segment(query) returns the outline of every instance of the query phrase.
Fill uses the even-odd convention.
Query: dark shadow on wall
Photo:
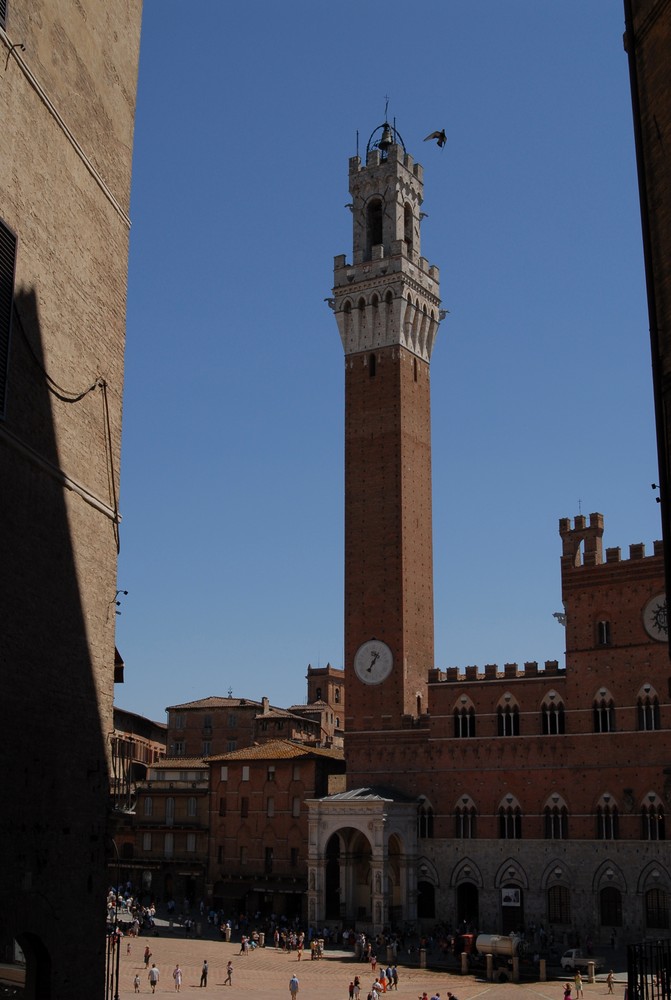
[[[90,428],[78,425],[76,405],[59,398],[45,376],[45,369],[57,366],[59,330],[49,329],[46,351],[35,292],[29,289],[16,292],[5,419],[0,422],[0,612],[0,701],[3,721],[0,760],[3,793],[0,825],[0,962],[13,962],[18,953],[14,942],[24,945],[27,960],[25,996],[39,998],[103,996],[105,977],[105,853],[108,807],[105,716],[99,709],[99,690],[111,694],[111,683],[97,684],[90,649],[104,652],[104,635],[87,635],[83,605],[92,610],[107,585],[114,594],[115,563],[109,559],[111,523],[63,487],[62,475]],[[96,544],[96,524],[100,530],[99,577],[96,581],[83,554]],[[59,415],[59,449],[53,414]]]

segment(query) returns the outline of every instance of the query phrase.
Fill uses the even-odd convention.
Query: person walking
[[[183,975],[179,964],[177,964],[173,972],[173,977],[175,984],[175,992],[181,992],[181,987]]]
[[[146,946],[144,952],[143,961],[144,959],[145,968],[148,968],[150,959],[152,954],[148,946]]]
[[[201,971],[200,983],[200,987],[207,987],[208,970],[208,964],[207,960],[204,960],[203,965]]]
[[[160,976],[160,971],[153,962],[151,969],[149,970],[148,977],[151,988],[151,992],[155,994],[156,985],[158,984]]]
[[[297,996],[299,989],[299,981],[295,974],[290,979],[289,985],[289,989],[291,997],[291,1000],[297,1000]]]
[[[232,979],[233,965],[230,959],[227,964],[226,973],[227,971],[227,976],[224,982],[224,985],[228,985],[232,986]]]
[[[133,981],[134,989],[134,993],[137,993],[136,994],[140,992],[140,978],[139,974],[136,974]]]
[[[613,991],[614,981],[614,975],[612,970],[610,970],[607,977],[606,981],[608,988],[608,993],[613,995],[614,989]]]

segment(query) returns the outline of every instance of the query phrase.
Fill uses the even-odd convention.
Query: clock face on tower
[[[382,683],[390,674],[393,666],[393,655],[389,646],[381,640],[371,639],[361,644],[354,657],[354,669],[357,676],[364,684],[375,685]]]
[[[647,602],[643,614],[643,621],[646,631],[650,637],[660,642],[668,641],[668,629],[666,596],[664,593],[660,593]]]

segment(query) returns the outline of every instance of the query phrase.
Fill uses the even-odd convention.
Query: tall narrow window
[[[423,799],[418,807],[417,820],[417,835],[421,838],[433,838],[434,812],[429,802]]]
[[[0,220],[0,418],[5,414],[12,314],[13,304],[16,250],[17,239],[13,232]],[[4,17],[6,10],[4,0],[0,0],[0,25],[4,26],[5,22]]]
[[[519,735],[519,711],[517,705],[511,704],[506,704],[498,707],[497,711],[498,723],[498,736],[515,736]]]
[[[597,621],[597,643],[601,646],[607,646],[611,644],[611,622],[606,620]]]
[[[552,886],[548,891],[548,919],[553,925],[558,924],[571,925],[570,895],[568,887],[562,886]]]
[[[476,835],[476,811],[473,803],[468,797],[464,797],[465,801],[462,801],[455,811],[455,836],[459,839],[473,839]]]
[[[650,928],[665,929],[669,929],[669,900],[666,892],[662,889],[649,889],[645,895],[645,900],[646,926]]]
[[[609,733],[615,731],[615,723],[614,704],[612,698],[606,694],[599,697],[594,703],[593,709],[594,729],[595,733]]]
[[[404,207],[404,240],[409,250],[411,250],[413,245],[413,216],[412,207],[406,203]]]
[[[657,696],[649,689],[646,693],[645,691],[638,697],[637,708],[638,729],[642,731],[651,731],[660,729],[659,704]]]
[[[521,839],[521,811],[518,806],[508,805],[510,806],[502,806],[499,810],[499,835],[500,839]]]
[[[369,356],[368,361],[369,373],[369,377],[373,378],[376,374],[376,356],[373,352]]]
[[[557,735],[564,734],[565,730],[565,726],[564,707],[561,701],[557,700],[558,696],[556,692],[550,692],[544,700],[541,709],[541,730],[544,735]]]
[[[240,812],[241,818],[247,818],[249,814],[249,797],[241,797],[241,805]]]
[[[608,840],[613,840],[618,839],[618,811],[617,806],[612,803],[610,795],[604,795],[601,800],[597,808],[597,839]]]
[[[175,813],[175,799],[172,797],[167,797],[166,802],[165,811],[166,825],[173,825],[174,821]]]
[[[272,874],[273,869],[274,851],[272,847],[265,847],[265,874]]]
[[[663,806],[656,800],[642,808],[642,839],[653,841],[665,839],[665,820]]]
[[[367,259],[371,258],[373,246],[382,244],[383,240],[383,202],[379,199],[374,199],[368,204],[367,215]]]
[[[476,723],[475,710],[473,705],[463,705],[454,709],[454,734],[455,738],[471,738],[476,736]]]
[[[563,805],[547,805],[544,813],[545,839],[567,839],[567,808]]]

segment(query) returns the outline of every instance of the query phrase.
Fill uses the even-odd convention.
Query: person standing
[[[612,970],[610,970],[607,977],[606,981],[608,988],[608,993],[613,995],[614,989],[613,991],[614,981],[614,975]]]
[[[227,970],[227,976],[225,980],[224,985],[228,985],[232,986],[232,979],[233,965],[230,959],[227,964],[226,972]]]
[[[140,992],[140,978],[139,974],[136,974],[133,981],[134,989],[134,993],[137,993],[136,994]]]
[[[208,968],[208,964],[207,960],[204,960],[201,972],[200,983],[200,987],[207,987]]]
[[[291,997],[291,1000],[297,1000],[297,996],[299,989],[299,981],[295,974],[290,979],[289,985],[289,989]]]
[[[584,997],[582,979],[581,974],[578,969],[575,974],[574,980],[576,999]]]
[[[181,992],[181,987],[183,975],[179,964],[177,964],[173,972],[173,978],[175,982],[175,992]]]
[[[155,994],[156,985],[158,984],[160,976],[160,971],[153,962],[151,969],[149,970],[148,977],[151,988],[151,992]]]
[[[146,946],[144,952],[143,960],[144,959],[145,968],[148,968],[149,963],[149,959],[150,959],[152,954],[148,946]]]

